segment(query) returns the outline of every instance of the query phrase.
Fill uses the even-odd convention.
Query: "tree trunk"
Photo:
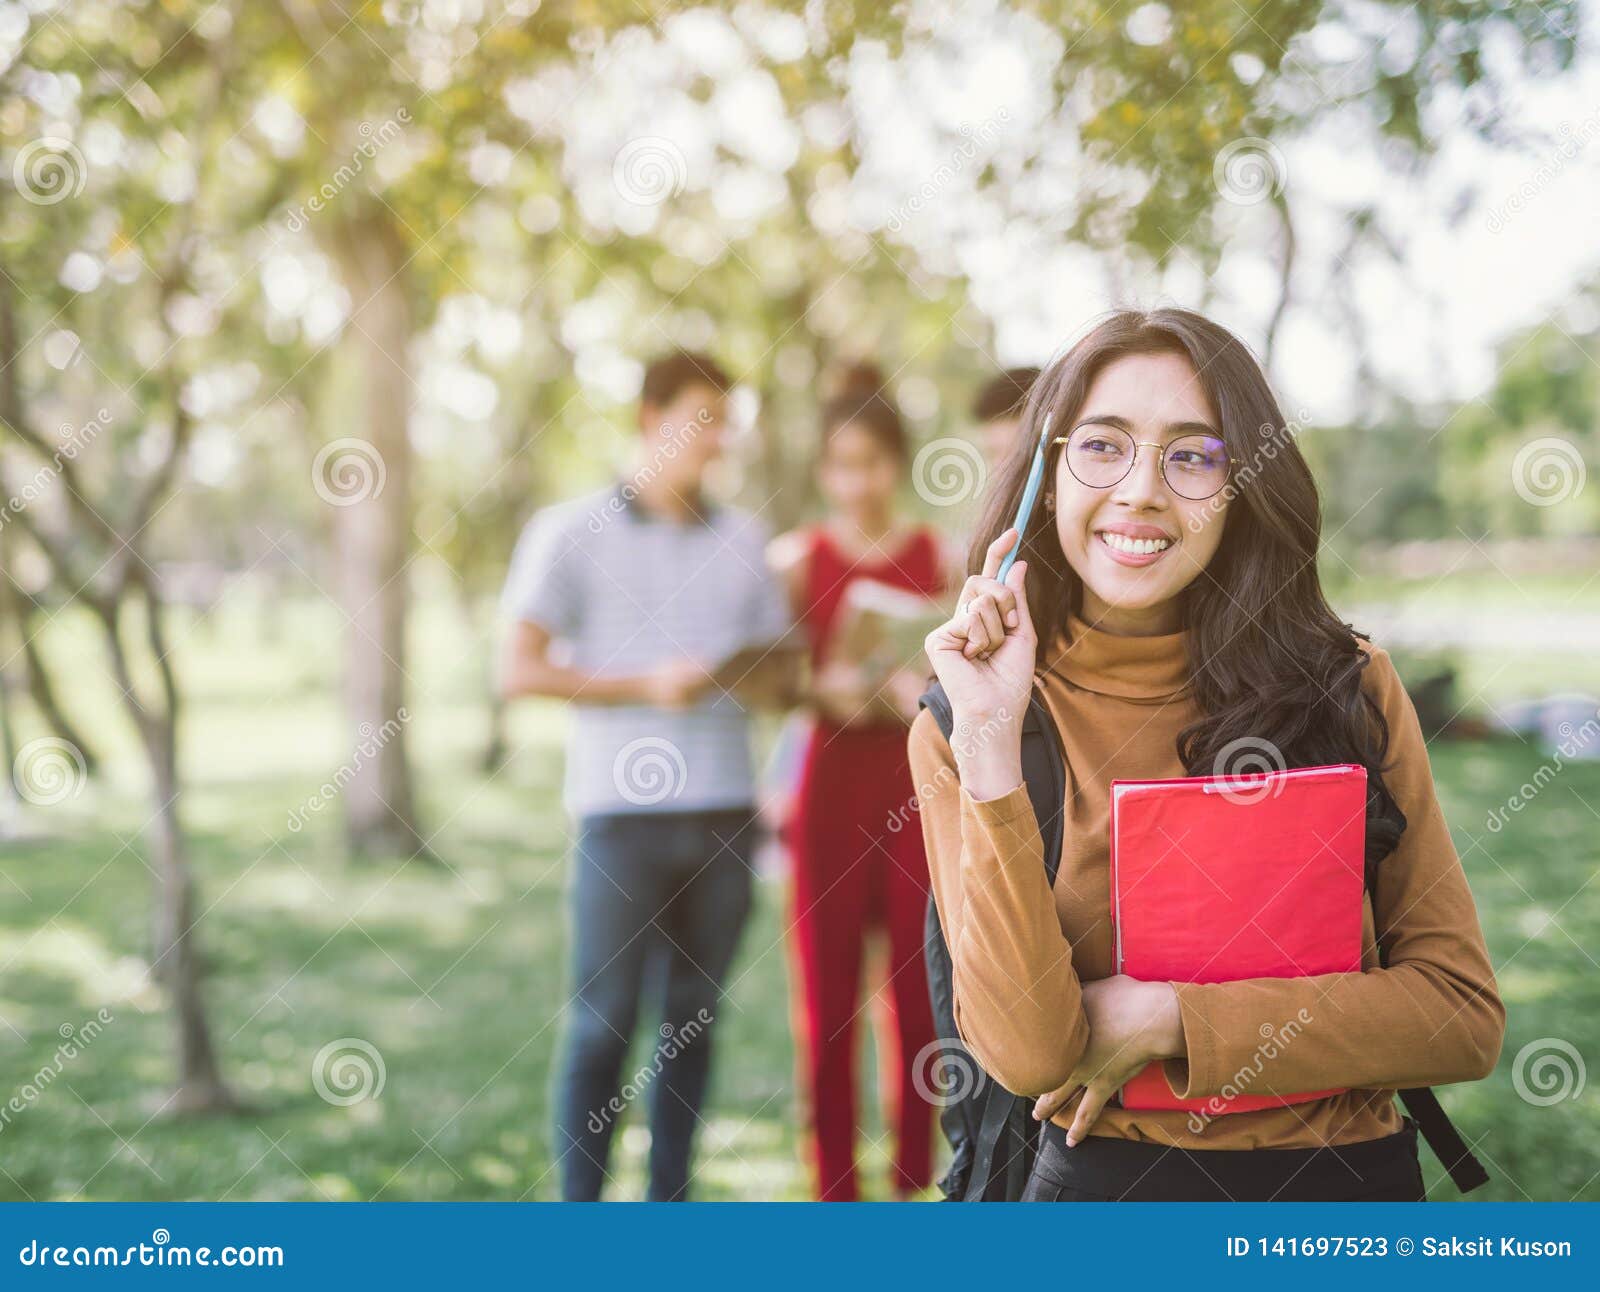
[[[1280,327],[1291,304],[1297,249],[1296,230],[1286,195],[1279,189],[1275,189],[1272,196],[1272,202],[1280,221],[1280,241],[1277,299],[1266,329],[1262,355],[1264,368],[1269,375],[1274,373]]]
[[[161,594],[139,542],[169,488],[193,424],[178,396],[182,378],[164,372],[171,398],[172,427],[164,458],[138,483],[125,531],[119,531],[84,498],[66,460],[57,463],[75,520],[84,530],[113,543],[112,554],[98,568],[109,573],[105,591],[68,578],[73,564],[64,547],[29,524],[30,537],[48,562],[57,587],[67,587],[98,619],[121,703],[137,731],[149,765],[154,808],[146,837],[156,881],[153,911],[152,969],[170,992],[177,1035],[177,1087],[172,1103],[179,1112],[216,1112],[237,1107],[221,1076],[205,1013],[201,983],[203,967],[195,933],[193,884],[180,820],[176,744],[181,704],[172,655],[166,638]],[[11,431],[47,458],[48,444],[28,423],[17,380],[16,331],[9,290],[0,292],[0,410]],[[121,632],[130,596],[137,592],[144,599],[143,646],[148,655],[147,668],[132,668]],[[41,661],[33,657],[34,679],[45,679],[42,709],[62,720]],[[27,615],[15,608],[12,613],[27,639]],[[154,689],[136,684],[135,675],[155,677]],[[188,242],[180,237],[175,246],[184,254]],[[164,291],[176,280],[164,278]]]
[[[509,743],[506,728],[507,706],[496,685],[492,681],[488,689],[487,733],[483,750],[480,757],[480,769],[486,776],[493,776],[503,769],[509,756]]]
[[[156,881],[152,911],[152,974],[170,993],[177,1045],[177,1085],[172,1107],[178,1113],[224,1112],[238,1107],[220,1074],[205,1010],[202,987],[204,964],[195,932],[193,880],[180,818],[176,736],[179,717],[179,693],[164,629],[162,601],[153,580],[139,579],[144,605],[144,641],[153,661],[158,690],[156,697],[141,700],[121,631],[128,600],[125,596],[100,608],[100,620],[118,689],[141,742],[150,773],[153,813],[147,829],[147,842]]]
[[[157,975],[171,996],[178,1061],[178,1083],[173,1108],[180,1113],[222,1112],[234,1109],[237,1104],[222,1079],[211,1038],[203,996],[204,961],[194,933],[194,886],[179,814],[179,791],[175,760],[175,736],[170,719],[143,723],[141,733],[150,770],[156,811],[147,831],[150,857],[156,873],[154,919]]]
[[[18,749],[13,718],[10,679],[4,666],[0,663],[0,757],[5,761],[0,770],[0,820],[0,839],[7,837],[10,822],[19,800],[14,780],[14,770],[18,755]],[[0,636],[0,651],[4,651],[3,636]]]
[[[352,299],[352,315],[341,344],[353,395],[351,424],[364,444],[348,444],[319,463],[317,486],[334,502],[341,603],[347,618],[344,693],[353,739],[349,766],[354,773],[342,792],[347,842],[352,855],[412,857],[427,851],[417,826],[405,728],[407,572],[411,530],[408,418],[412,381],[409,371],[412,319],[407,287],[405,243],[387,213],[377,209],[331,229],[331,244]]]
[[[15,618],[15,601],[12,595],[8,577],[4,571],[4,532],[0,529],[0,755],[5,763],[0,772],[0,798],[14,803],[16,798],[13,773],[18,752],[12,705],[12,684],[14,671],[7,667],[15,658],[7,653],[5,625],[8,620]],[[26,631],[19,622],[19,631]]]
[[[486,776],[494,776],[504,768],[510,753],[507,727],[508,707],[499,687],[493,645],[483,656],[482,684],[484,688],[486,719],[485,739],[479,758],[480,769]],[[496,635],[496,614],[483,614],[481,600],[475,596],[465,580],[457,583],[459,612],[463,623],[476,625],[480,639],[493,643]]]

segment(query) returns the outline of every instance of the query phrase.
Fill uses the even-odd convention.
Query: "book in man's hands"
[[[1352,972],[1361,969],[1367,771],[1359,765],[1332,765],[1238,776],[1114,781],[1111,788],[1110,855],[1112,910],[1118,971],[1142,980],[1207,983]],[[1181,1099],[1174,1093],[1160,1062],[1147,1065],[1121,1089],[1125,1108],[1193,1110],[1216,1115],[1305,1102],[1341,1092],[1324,1090],[1293,1094],[1249,1093],[1252,1082],[1265,1078],[1274,1051],[1293,1046],[1297,1020],[1262,1019],[1260,1052],[1247,1068],[1227,1079],[1236,1095]]]

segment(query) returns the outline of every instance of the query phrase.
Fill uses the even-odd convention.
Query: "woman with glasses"
[[[1483,1078],[1496,1064],[1505,1018],[1469,888],[1441,813],[1417,719],[1387,653],[1335,616],[1318,581],[1319,502],[1315,484],[1260,368],[1240,340],[1198,314],[1167,309],[1115,313],[1050,366],[1033,389],[1022,425],[1025,444],[993,482],[956,612],[925,643],[960,730],[987,734],[952,746],[925,712],[909,739],[935,900],[952,960],[955,1021],[971,1053],[1007,1090],[1031,1097],[1046,1128],[1025,1197],[1037,1200],[1170,1199],[1418,1199],[1424,1196],[1413,1125],[1394,1105],[1396,1090]],[[1368,771],[1367,852],[1382,856],[1369,897],[1361,972],[1209,983],[1142,982],[1115,972],[1108,864],[1109,787],[1114,779],[1224,775],[1241,740],[1287,767],[1359,762]],[[1041,834],[1021,771],[1020,719],[1036,686],[1055,721],[1067,769],[1061,862],[1053,887],[1043,871]],[[1343,1089],[1326,1097],[1202,1119],[1182,1110],[1122,1108],[1116,1092],[1147,1063],[1159,1063],[1176,1098],[1221,1097],[1252,1081],[1258,1093]],[[1045,452],[1040,499],[1020,537],[1011,526],[1039,439]],[[1307,1017],[1292,1041],[1263,1058],[1262,1036]]]

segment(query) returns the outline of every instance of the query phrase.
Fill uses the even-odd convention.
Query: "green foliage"
[[[1597,290],[1592,284],[1573,296],[1563,316],[1508,337],[1498,348],[1494,382],[1481,395],[1458,406],[1430,409],[1391,399],[1388,415],[1374,424],[1314,429],[1301,440],[1323,492],[1333,546],[1346,553],[1367,543],[1422,539],[1551,538],[1594,533],[1600,525],[1600,494],[1592,485],[1600,466],[1600,376],[1600,328],[1592,322]]]
[[[114,386],[128,393],[127,418],[160,403],[149,360],[166,348],[152,323],[165,266],[181,264],[193,300],[176,367],[204,381],[229,367],[239,379],[197,430],[207,469],[165,513],[159,537],[175,555],[206,545],[248,562],[285,545],[307,563],[329,518],[303,484],[310,457],[352,417],[317,405],[340,315],[337,246],[341,230],[382,228],[401,242],[422,367],[398,355],[396,378],[416,385],[419,415],[435,423],[417,476],[418,536],[477,586],[476,559],[507,550],[517,521],[535,504],[602,479],[628,444],[627,400],[594,371],[680,343],[712,344],[763,399],[764,416],[746,480],[749,497],[766,502],[782,479],[773,520],[787,524],[808,508],[816,374],[837,357],[875,352],[889,371],[929,375],[938,392],[922,433],[961,433],[965,392],[992,368],[990,323],[971,308],[957,263],[881,215],[825,215],[852,192],[872,125],[851,95],[851,68],[874,49],[899,62],[949,54],[939,5],[787,2],[675,13],[656,20],[627,0],[555,5],[496,0],[475,21],[451,20],[414,0],[393,4],[86,0],[38,18],[0,81],[0,142],[12,156],[47,134],[76,148],[81,192],[43,207],[13,200],[0,204],[0,261],[25,294],[24,338],[49,321],[73,329],[92,364],[65,382],[27,346],[21,372],[30,395],[82,418]],[[1046,54],[1054,98],[1040,123],[974,150],[965,173],[930,178],[950,211],[983,197],[944,238],[999,220],[1160,265],[1179,253],[1213,269],[1233,216],[1217,182],[1218,157],[1232,145],[1289,136],[1332,114],[1355,114],[1373,138],[1424,159],[1442,138],[1427,109],[1441,95],[1464,107],[1466,127],[1491,135],[1510,126],[1499,84],[1473,51],[1502,32],[1516,71],[1556,72],[1570,63],[1576,19],[1572,3],[1378,3],[1355,9],[1305,0],[1160,6],[1121,0],[1035,0],[992,12]],[[656,130],[653,115],[699,110],[710,146],[657,208],[602,216],[581,195],[615,150],[596,155],[584,133],[616,68],[645,68],[660,85],[650,117],[614,120],[617,141]],[[441,313],[452,299],[492,302],[521,326],[514,353],[451,355],[496,388],[494,412],[473,420],[429,408]],[[784,162],[749,157],[714,98],[734,69],[772,92],[799,144]],[[719,184],[776,177],[786,198],[755,216],[729,219],[719,205]],[[64,287],[59,270],[74,251],[94,257],[107,271],[91,292]],[[575,319],[602,306],[620,320],[602,345],[584,339]],[[930,137],[953,158],[974,139],[939,117]],[[1034,181],[1069,182],[1069,201]],[[706,61],[725,38],[733,61]]]

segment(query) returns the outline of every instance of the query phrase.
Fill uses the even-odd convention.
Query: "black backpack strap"
[[[1397,1091],[1402,1105],[1415,1123],[1420,1134],[1463,1195],[1488,1182],[1489,1175],[1453,1124],[1431,1088],[1419,1087]],[[1376,925],[1376,889],[1380,864],[1394,849],[1407,825],[1404,814],[1390,798],[1386,810],[1376,813],[1369,812],[1364,870],[1364,883],[1367,894],[1374,904],[1373,916]],[[1388,968],[1388,954],[1379,943],[1379,965]]]
[[[967,1202],[1005,1200],[1003,1188],[999,1197],[992,1197],[991,1180],[997,1150],[1007,1134],[1017,1096],[1006,1090],[991,1078],[986,1078],[983,1084],[982,1115],[977,1129],[974,1155],[964,1198]]]
[[[1472,1152],[1446,1113],[1432,1087],[1420,1087],[1398,1090],[1398,1095],[1405,1110],[1415,1123],[1422,1138],[1433,1152],[1459,1191],[1464,1195],[1488,1182],[1489,1176],[1482,1164]],[[1380,965],[1388,967],[1388,955],[1380,946]],[[1369,869],[1369,880],[1375,877]],[[1369,895],[1373,889],[1369,881]]]
[[[919,708],[927,709],[933,714],[937,726],[948,742],[954,726],[953,708],[941,683],[934,681],[919,698]]]
[[[1001,1201],[1019,1199],[1032,1166],[1040,1129],[1031,1118],[1031,1100],[1015,1095],[985,1073],[978,1091],[969,1098],[945,1104],[939,1119],[953,1150],[952,1168],[939,1183],[948,1198],[970,1201]],[[1034,691],[1023,719],[1021,757],[1024,782],[1040,828],[1046,879],[1053,887],[1062,851],[1065,764],[1056,727],[1041,697]],[[980,1069],[960,1041],[953,1017],[950,956],[931,894],[925,924],[925,952],[935,1023],[947,1054],[966,1054],[974,1072]],[[954,712],[941,684],[934,681],[920,699],[948,742],[954,730]]]
[[[1043,1126],[1031,1117],[1034,1100],[1020,1097],[1014,1099],[1005,1137],[1002,1141],[1002,1152],[997,1153],[997,1162],[991,1169],[990,1195],[993,1200],[1018,1201],[1023,1196],[1042,1142]]]
[[[1029,698],[1029,707],[1023,723],[1021,759],[1024,780],[1041,836],[1044,867],[1048,884],[1053,889],[1059,869],[1063,845],[1066,790],[1065,760],[1058,731],[1042,695],[1035,689]]]
[[[1460,1192],[1466,1194],[1486,1183],[1489,1178],[1488,1173],[1467,1145],[1445,1112],[1432,1088],[1422,1087],[1398,1091],[1403,1106],[1416,1124],[1420,1133],[1441,1163]]]
[[[936,1033],[941,1047],[937,1059],[941,1073],[955,1071],[958,1084],[963,1075],[977,1070],[960,1039],[953,1018],[951,961],[940,923],[936,905],[930,894],[925,911],[924,940],[924,960]],[[937,1183],[947,1200],[961,1200],[965,1195],[971,1173],[978,1130],[970,1098],[946,1098],[938,1109],[940,1126],[951,1149],[949,1168]]]
[[[1021,733],[1021,762],[1025,786],[1041,833],[1043,861],[1048,881],[1053,888],[1061,857],[1066,786],[1065,762],[1058,731],[1043,697],[1035,688],[1030,695]],[[941,683],[934,681],[919,699],[919,705],[933,713],[937,725],[948,742],[955,728],[953,710]]]
[[[1431,1088],[1419,1087],[1397,1091],[1401,1102],[1423,1138],[1443,1166],[1460,1192],[1465,1194],[1487,1182],[1488,1174],[1454,1126]],[[1369,806],[1376,791],[1370,790],[1364,863],[1364,888],[1373,905],[1373,918],[1376,926],[1376,890],[1381,863],[1394,851],[1407,825],[1404,813],[1385,791],[1381,798],[1387,800],[1375,811]],[[1379,962],[1381,967],[1388,968],[1388,955],[1379,941]]]

